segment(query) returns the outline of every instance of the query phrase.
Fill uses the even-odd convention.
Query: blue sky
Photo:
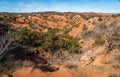
[[[95,12],[110,13],[120,13],[120,0],[0,0],[0,12],[38,12],[51,11],[66,12]]]

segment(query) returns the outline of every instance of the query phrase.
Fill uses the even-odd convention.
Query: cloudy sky
[[[0,0],[0,12],[38,12],[51,11],[66,12],[95,12],[110,13],[120,13],[120,0]]]

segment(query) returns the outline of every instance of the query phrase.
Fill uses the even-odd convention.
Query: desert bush
[[[48,32],[52,33],[56,33],[60,31],[60,29],[58,28],[48,28]]]
[[[35,23],[29,22],[29,26],[33,29],[38,29],[38,25],[33,24]]]
[[[100,37],[102,36],[98,35],[96,37],[95,35],[95,40],[94,45],[101,45],[105,43],[105,41]]]
[[[53,19],[53,22],[59,22],[59,20],[55,19]]]
[[[26,28],[24,28],[20,29],[17,33],[18,41],[23,42],[25,39],[27,42],[28,35],[30,35],[31,31]]]
[[[67,34],[72,30],[68,28],[64,28],[63,31],[64,34]]]
[[[87,30],[88,28],[84,23],[82,30]]]
[[[110,37],[109,35],[109,41],[113,42],[116,41],[116,42],[120,41],[120,33],[115,31]]]
[[[98,25],[100,29],[106,29],[107,27],[107,25],[102,23]]]
[[[65,46],[69,51],[71,53],[78,53],[80,51],[80,47],[79,43],[75,40],[74,39],[70,39],[65,41]]]
[[[44,21],[45,20],[48,20],[48,16],[43,16]]]
[[[84,38],[84,39],[92,35],[93,32],[91,31],[86,31],[82,32],[81,36],[82,34],[82,38]]]
[[[101,16],[100,18],[99,16],[98,21],[102,21],[103,20]]]
[[[40,39],[40,33],[39,33],[35,31],[31,32],[29,29],[23,28],[21,29],[17,32],[18,40],[20,42],[25,44],[29,44],[33,46],[38,46],[42,41]]]
[[[79,51],[79,43],[75,40],[72,39],[74,38],[68,38],[70,37],[66,38],[68,40],[64,40],[64,37],[57,35],[55,35],[55,33],[50,34],[52,33],[50,32],[49,31],[47,37],[44,38],[46,39],[44,45],[43,46],[45,49],[49,49],[49,50],[54,52],[54,50],[65,49],[70,51],[71,52],[75,52]],[[44,46],[45,46],[46,47],[44,47]]]

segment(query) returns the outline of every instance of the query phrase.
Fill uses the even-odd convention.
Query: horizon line
[[[103,14],[118,14],[120,13],[116,13],[104,12],[96,12],[92,11],[88,12],[87,11],[81,12],[69,11],[63,11],[65,12],[57,11],[39,11],[33,12],[35,11],[31,12],[16,12],[12,11],[14,12],[8,11],[3,11],[5,12],[0,12],[1,13],[50,13],[48,12],[53,13],[53,12],[60,13],[90,13]]]

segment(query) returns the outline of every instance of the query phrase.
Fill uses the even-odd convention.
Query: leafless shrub
[[[0,39],[0,59],[1,61],[6,54],[7,53],[18,46],[19,45],[14,46],[16,45],[13,45],[13,41],[15,41],[15,37],[16,37],[14,32],[10,31],[7,31],[7,32],[3,34],[1,32]]]

